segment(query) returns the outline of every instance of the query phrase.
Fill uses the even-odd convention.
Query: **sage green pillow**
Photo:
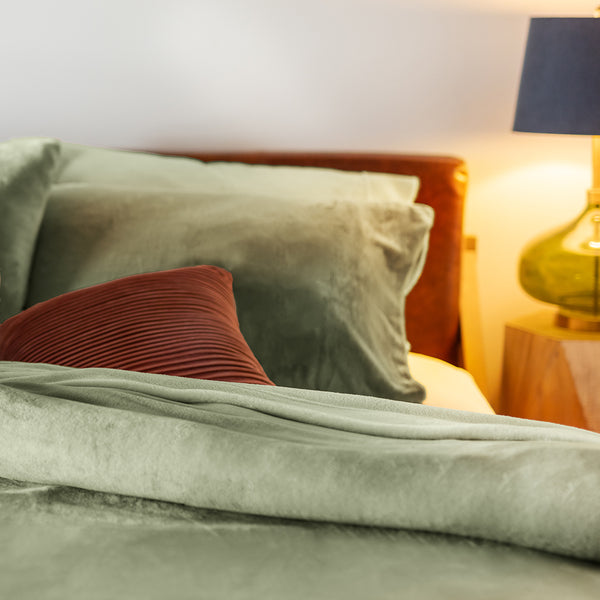
[[[412,202],[419,183],[414,177],[378,176],[320,169],[218,165],[68,146],[64,155],[60,173],[50,195],[32,270],[28,305],[80,288],[137,273],[204,264],[220,266],[231,272],[241,332],[271,380],[278,385],[361,394],[419,402],[424,398],[424,388],[409,375],[404,317],[404,298],[418,278],[424,262],[433,215],[429,207]]]
[[[58,161],[60,146],[59,141],[37,138],[22,138],[0,143],[0,322],[19,312],[24,306],[31,262],[39,228],[42,220],[53,173]]]
[[[419,184],[418,177],[370,172],[358,173],[325,168],[250,165],[238,163],[217,162],[207,163],[188,158],[163,156],[149,153],[120,151],[84,146],[62,142],[60,168],[56,180],[57,184],[68,185],[117,186],[121,188],[179,190],[192,190],[204,193],[266,194],[278,197],[283,201],[290,197],[307,199],[317,197],[345,202],[350,198],[363,202],[373,199],[413,203],[418,191]]]

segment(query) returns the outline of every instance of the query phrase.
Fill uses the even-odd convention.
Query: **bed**
[[[459,296],[463,205],[467,181],[464,162],[453,157],[323,153],[210,153],[179,155],[93,148],[32,137],[0,144],[0,494],[0,596],[20,598],[596,598],[600,587],[599,436],[589,431],[495,415],[462,365]]]

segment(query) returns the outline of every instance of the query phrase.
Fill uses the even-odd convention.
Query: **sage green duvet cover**
[[[2,362],[0,372],[0,598],[596,598],[600,589],[600,435],[555,425],[343,394],[199,380],[104,369],[79,369],[37,364]]]

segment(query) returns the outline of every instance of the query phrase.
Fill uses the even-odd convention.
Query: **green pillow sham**
[[[0,322],[21,311],[25,302],[31,262],[39,228],[42,220],[53,173],[58,161],[61,146],[56,140],[36,138],[23,138],[0,143]]]

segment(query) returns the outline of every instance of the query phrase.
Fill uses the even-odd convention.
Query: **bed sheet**
[[[461,410],[485,414],[495,414],[493,409],[468,371],[436,358],[411,352],[408,357],[408,362],[411,373],[415,379],[424,385],[426,392],[426,397],[423,403],[424,405]]]

